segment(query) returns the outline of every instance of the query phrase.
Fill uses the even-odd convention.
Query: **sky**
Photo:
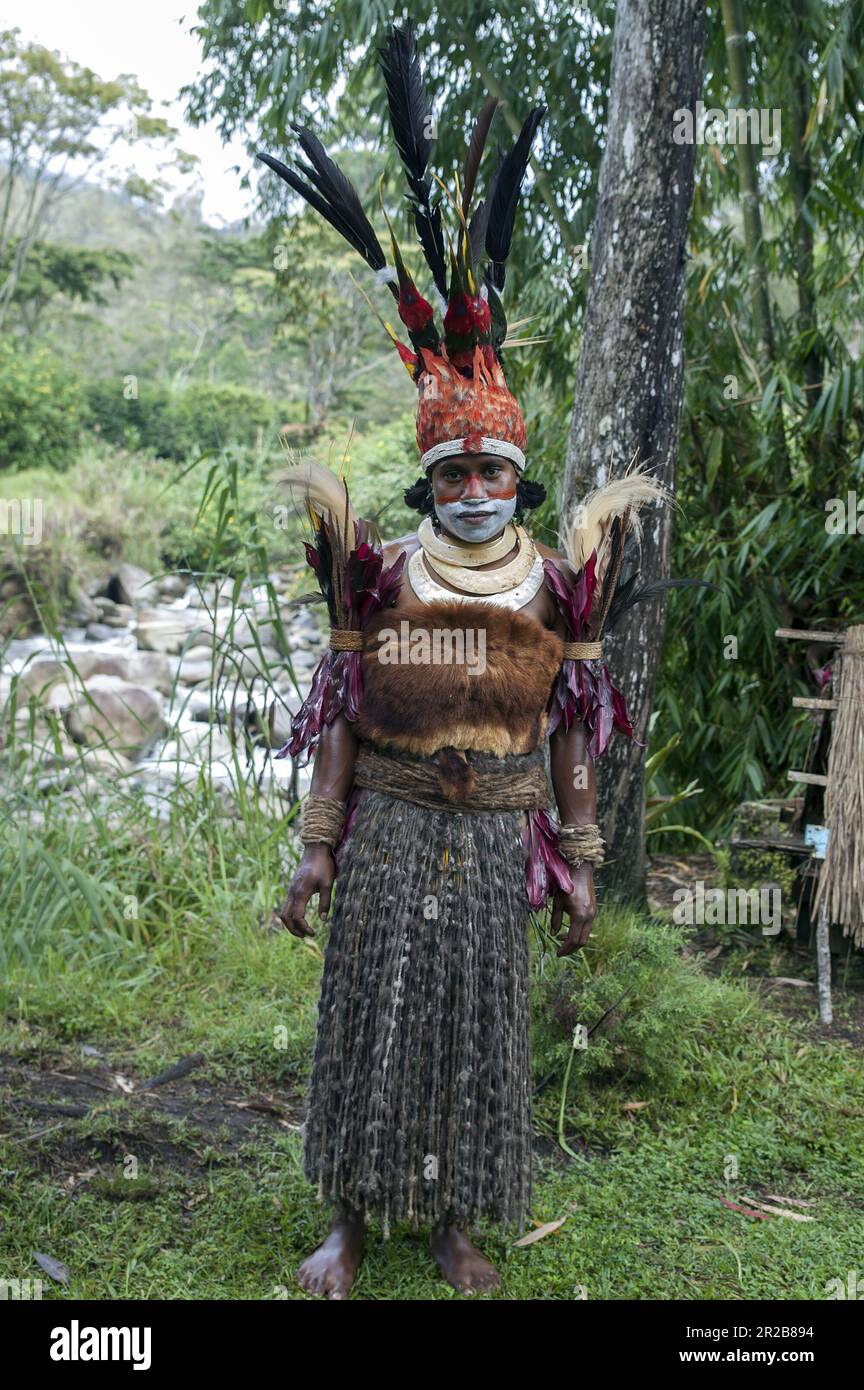
[[[235,163],[245,171],[250,163],[241,139],[223,145],[215,126],[191,127],[183,119],[183,103],[176,100],[180,87],[194,79],[202,67],[199,41],[187,31],[195,21],[197,0],[146,0],[139,4],[129,0],[3,0],[3,26],[20,29],[22,39],[36,41],[108,79],[123,73],[133,73],[154,101],[153,114],[162,114],[179,130],[178,145],[200,159],[196,175],[174,181],[178,191],[201,187],[204,218],[216,225],[234,221],[251,211],[250,193],[240,188],[240,176],[231,171]],[[160,158],[139,148],[124,153],[121,161],[146,177],[154,177]]]

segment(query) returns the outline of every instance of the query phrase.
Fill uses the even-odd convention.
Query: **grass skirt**
[[[342,846],[325,958],[304,1136],[304,1169],[322,1199],[381,1218],[386,1236],[391,1222],[407,1219],[415,1226],[447,1222],[464,1226],[482,1215],[523,1230],[531,1186],[531,1102],[528,915],[521,813],[515,811],[468,814],[426,809],[380,792],[364,790],[350,834]],[[476,766],[524,766],[524,759],[473,755]]]

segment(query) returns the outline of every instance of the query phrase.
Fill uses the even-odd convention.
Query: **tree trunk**
[[[620,474],[635,455],[671,488],[674,483],[683,383],[683,311],[685,284],[685,243],[694,183],[695,144],[674,142],[675,112],[694,109],[701,92],[705,37],[704,0],[622,0],[616,11],[608,130],[599,183],[598,209],[591,244],[591,274],[562,502],[562,516],[591,489]],[[660,656],[665,608],[657,601],[637,606],[607,643],[613,677],[625,693],[638,743],[616,735],[598,766],[601,822],[608,846],[603,882],[616,896],[644,899],[644,746]],[[669,574],[671,515],[668,506],[645,514],[641,573],[646,584]]]

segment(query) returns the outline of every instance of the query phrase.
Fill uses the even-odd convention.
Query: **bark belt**
[[[489,812],[546,808],[550,801],[548,784],[542,760],[532,758],[526,767],[517,766],[528,759],[513,757],[501,761],[518,765],[501,771],[488,770],[471,765],[461,750],[445,749],[432,759],[418,759],[406,754],[382,754],[367,744],[362,744],[357,755],[354,772],[355,786],[384,793],[427,808],[466,812]]]

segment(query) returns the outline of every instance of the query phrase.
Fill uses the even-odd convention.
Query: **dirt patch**
[[[758,990],[765,1002],[788,1018],[804,1024],[812,1040],[844,1041],[864,1052],[864,985],[860,952],[852,952],[852,967],[847,976],[845,961],[833,956],[833,983],[834,1021],[829,1026],[819,1021],[814,957],[813,952],[798,945],[785,934],[767,944],[745,929],[717,930],[709,926],[695,932],[684,947],[686,954],[698,957],[701,967],[710,973],[726,973],[731,967],[741,981]],[[723,886],[713,857],[706,855],[652,855],[646,883],[651,910],[663,918],[672,914],[677,889],[692,888],[701,879],[706,889]]]
[[[68,1187],[115,1170],[131,1153],[143,1169],[164,1164],[181,1173],[199,1170],[229,1158],[250,1141],[299,1129],[303,1118],[302,1101],[294,1090],[271,1087],[259,1091],[208,1082],[206,1057],[186,1059],[186,1070],[162,1080],[112,1066],[109,1058],[90,1049],[92,1055],[83,1058],[81,1047],[69,1047],[34,1060],[7,1054],[0,1055],[0,1111],[3,1115],[2,1140],[34,1168],[63,1180]]]
[[[812,1039],[844,1041],[864,1053],[864,986],[858,984],[843,988],[835,983],[832,992],[835,1018],[831,1024],[824,1024],[819,1020],[816,987],[807,989],[779,984],[770,978],[758,979],[754,977],[752,984],[758,985],[765,1001],[787,1017],[805,1024]]]
[[[700,879],[706,888],[721,887],[720,876],[715,859],[710,855],[694,855],[680,856],[656,854],[650,857],[646,878],[646,887],[649,904],[653,912],[661,916],[671,915],[676,903],[674,893],[682,888],[692,889]]]

